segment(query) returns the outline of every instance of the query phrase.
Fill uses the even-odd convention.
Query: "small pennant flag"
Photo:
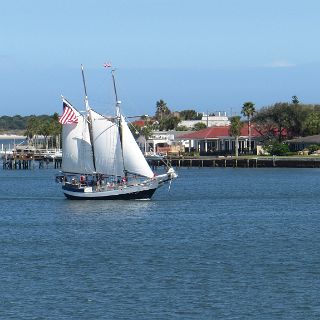
[[[59,122],[62,124],[69,124],[78,123],[78,119],[71,105],[70,105],[65,101],[63,101],[63,113],[59,118]]]
[[[111,63],[104,63],[103,67],[104,66],[106,68],[112,67]]]

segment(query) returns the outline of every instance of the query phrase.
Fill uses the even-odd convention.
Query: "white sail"
[[[104,174],[109,175],[123,176],[124,172],[119,130],[118,126],[101,115],[90,109],[90,118],[92,122],[92,142],[94,149],[94,153],[96,172]]]
[[[78,173],[91,174],[95,171],[93,162],[92,149],[89,130],[88,123],[85,117],[83,116],[75,109],[69,104],[67,105],[72,108],[78,120],[78,123],[73,123],[63,124],[62,135],[62,171],[70,173]]]
[[[129,171],[128,172],[151,178],[154,176],[152,171],[140,149],[137,144],[123,116],[121,115],[122,140],[122,148],[124,163],[125,170]]]

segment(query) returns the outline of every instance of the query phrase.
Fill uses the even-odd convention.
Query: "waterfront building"
[[[288,140],[285,142],[288,144],[291,151],[301,151],[308,148],[311,145],[319,145],[320,147],[320,135],[310,135],[312,136],[300,137],[294,139]]]
[[[235,138],[230,136],[229,131],[231,126],[216,126],[207,128],[202,130],[189,132],[184,134],[180,135],[178,139],[185,145],[188,140],[188,151],[191,152],[193,151],[198,152],[202,155],[228,155],[234,154],[235,148]],[[247,152],[249,146],[248,125],[249,124],[245,124],[241,130],[241,134],[239,137],[239,144],[238,146],[239,154],[243,154]],[[261,144],[262,139],[262,135],[251,125],[251,149],[255,152],[258,145]]]
[[[146,138],[141,135],[137,138],[137,142],[141,150],[142,150],[146,153],[148,152],[152,152],[164,154],[174,154],[184,152],[186,147],[189,148],[188,141],[184,141],[180,139],[180,135],[181,136],[187,133],[186,131],[179,131],[171,130],[169,131],[153,131],[150,137]]]

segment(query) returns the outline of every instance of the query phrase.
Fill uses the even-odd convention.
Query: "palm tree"
[[[39,118],[33,115],[27,121],[26,131],[25,133],[27,136],[29,140],[31,140],[33,146],[37,147],[37,137],[39,133],[41,125]]]
[[[46,147],[44,148],[48,149],[48,137],[50,134],[50,120],[45,120],[47,121],[42,121],[40,124],[39,131],[38,131],[40,135],[42,135],[44,138],[44,143],[43,148]]]
[[[59,117],[58,113],[54,113],[52,117],[51,116],[50,129],[50,133],[52,136],[52,140],[54,141],[55,139],[55,143],[54,144],[56,148],[60,149],[60,138],[62,130],[62,126],[59,122]]]
[[[243,105],[241,112],[246,118],[247,116],[248,122],[248,127],[249,145],[248,150],[251,151],[251,119],[254,114],[256,111],[254,105],[254,103],[250,102],[245,102]]]
[[[230,118],[230,123],[231,121],[229,132],[230,136],[234,137],[235,139],[235,156],[238,157],[239,139],[239,137],[241,133],[241,129],[243,125],[243,122],[241,122],[241,117],[239,116],[234,116]]]
[[[156,112],[155,117],[156,115],[157,120],[161,121],[162,120],[164,116],[169,115],[171,113],[165,102],[161,99],[160,100],[156,102]]]

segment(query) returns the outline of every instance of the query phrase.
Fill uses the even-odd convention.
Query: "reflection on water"
[[[320,250],[319,169],[269,169],[195,168],[179,170],[179,178],[172,184],[170,193],[166,187],[159,189],[150,201],[75,201],[65,199],[60,186],[54,182],[55,170],[0,171],[0,241],[1,245],[0,302],[1,318],[6,319],[223,319],[319,319],[319,272]]]
[[[87,214],[91,215],[93,214],[106,215],[110,216],[117,215],[121,217],[143,216],[149,214],[157,206],[152,200],[146,201],[135,200],[125,201],[105,201],[101,200],[97,201],[85,200],[84,201],[78,200],[67,200],[67,199],[63,202],[63,206],[64,211],[73,214]]]

